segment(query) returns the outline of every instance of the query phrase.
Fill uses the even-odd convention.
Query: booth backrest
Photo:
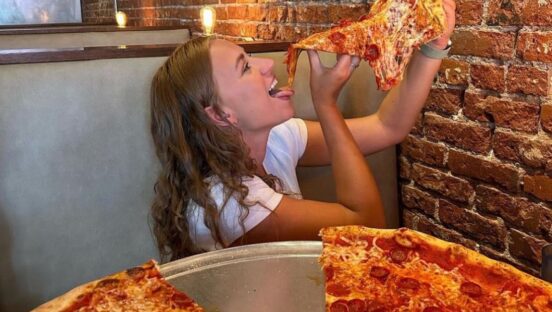
[[[188,29],[140,30],[133,30],[115,31],[89,32],[59,33],[35,34],[15,34],[3,35],[0,31],[0,49],[28,49],[39,48],[43,49],[103,46],[134,45],[157,44],[167,44],[187,41],[190,37],[190,33]]]
[[[159,169],[149,130],[149,85],[154,73],[166,57],[152,57],[51,63],[0,65],[0,229],[0,311],[25,311],[78,285],[105,275],[158,257],[147,220],[153,193],[153,186]],[[363,64],[356,72],[339,101],[346,117],[363,115],[375,110],[383,94],[369,89],[373,83],[368,66]],[[391,225],[397,225],[397,209],[395,153],[393,148],[370,157],[385,202],[387,218]],[[328,200],[335,198],[330,167],[300,169],[300,180],[306,197]],[[295,98],[297,116],[314,119],[308,86],[308,68],[304,54],[300,60],[296,85],[297,94]],[[286,78],[282,52],[259,55],[275,59],[277,76],[283,82]],[[328,61],[335,57],[327,55],[323,58]]]

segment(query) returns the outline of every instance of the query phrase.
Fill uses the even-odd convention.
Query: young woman
[[[324,226],[359,224],[375,227],[385,227],[382,204],[376,184],[364,156],[400,142],[409,132],[424,103],[441,60],[428,57],[418,52],[413,56],[404,80],[388,93],[377,112],[367,117],[344,120],[336,104],[339,93],[360,61],[357,57],[341,55],[333,68],[323,67],[316,51],[308,51],[311,72],[310,83],[312,99],[319,122],[307,121],[295,118],[292,102],[293,89],[272,90],[276,84],[273,69],[273,60],[248,56],[238,45],[219,39],[197,38],[176,49],[156,74],[152,82],[151,109],[152,121],[151,130],[162,169],[155,187],[156,196],[152,208],[154,232],[161,255],[173,260],[192,254],[241,244],[285,240],[316,240],[318,232]],[[310,166],[331,164],[336,186],[337,202],[329,203],[302,199],[295,172],[296,166]],[[433,49],[444,49],[454,28],[454,0],[444,0],[448,30],[431,44]]]

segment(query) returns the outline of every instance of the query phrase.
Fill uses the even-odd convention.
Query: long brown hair
[[[249,154],[249,149],[243,140],[240,131],[234,126],[217,126],[203,110],[210,105],[222,116],[222,112],[218,106],[218,97],[213,77],[209,49],[211,40],[203,36],[189,41],[176,49],[168,59],[158,70],[153,79],[151,87],[151,130],[157,156],[161,163],[161,171],[154,188],[155,196],[151,212],[153,223],[153,230],[162,259],[174,260],[191,254],[202,252],[193,243],[190,237],[187,217],[192,201],[205,209],[204,221],[215,241],[224,246],[219,228],[219,211],[214,200],[211,196],[209,177],[215,177],[224,186],[225,204],[230,196],[234,196],[242,208],[240,218],[241,226],[249,211],[248,206],[244,201],[248,193],[248,188],[243,184],[242,178],[254,176],[256,164]]]

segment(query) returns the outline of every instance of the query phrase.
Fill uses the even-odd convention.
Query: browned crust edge
[[[325,240],[340,233],[350,233],[361,234],[385,238],[391,238],[397,235],[402,235],[408,237],[413,243],[420,242],[429,245],[435,249],[443,251],[450,251],[452,254],[464,259],[462,262],[479,266],[493,271],[497,271],[512,275],[517,278],[523,283],[541,289],[552,297],[552,284],[546,282],[524,272],[511,265],[489,258],[479,253],[459,244],[448,242],[420,232],[406,228],[394,229],[379,229],[360,226],[341,226],[337,227],[324,228],[320,231],[320,235]]]

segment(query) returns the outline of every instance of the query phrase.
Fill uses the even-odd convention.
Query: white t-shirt
[[[297,198],[302,198],[296,175],[296,167],[299,159],[304,153],[307,142],[307,129],[304,120],[293,118],[271,129],[269,136],[265,158],[263,164],[265,171],[278,177],[282,181],[283,192]],[[246,199],[246,203],[257,203],[249,207],[249,213],[244,221],[245,232],[251,230],[269,215],[279,204],[283,196],[268,186],[261,178],[256,176],[247,179],[243,182],[249,189],[249,193]],[[190,236],[196,246],[203,250],[209,251],[223,248],[214,241],[210,231],[204,223],[204,209],[192,201],[188,207],[187,214]],[[230,197],[220,216],[220,231],[224,244],[229,245],[244,234],[243,229],[239,224],[241,209],[235,197]],[[220,212],[224,197],[223,186],[216,177],[211,179],[211,196],[215,201]]]

